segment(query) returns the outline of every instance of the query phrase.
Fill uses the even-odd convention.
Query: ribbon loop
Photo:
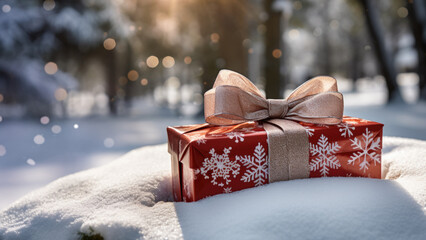
[[[267,101],[268,105],[268,109],[269,117],[272,118],[284,118],[286,115],[288,111],[288,104],[287,100],[283,99],[268,99]]]
[[[216,125],[225,125],[236,124],[251,121],[258,121],[266,119],[277,118],[319,124],[339,124],[343,116],[343,97],[341,93],[337,92],[337,83],[334,78],[323,76],[314,78],[306,82],[293,91],[287,99],[266,99],[257,87],[241,74],[228,70],[221,70],[217,77],[213,88],[206,92],[204,96],[204,102],[205,118],[206,122]]]

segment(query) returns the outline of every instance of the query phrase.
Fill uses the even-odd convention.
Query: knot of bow
[[[256,121],[268,119],[283,119],[318,124],[326,124],[330,125],[340,123],[343,115],[343,96],[337,89],[337,84],[335,78],[323,76],[316,77],[304,83],[297,88],[285,99],[266,99],[257,87],[245,77],[238,73],[228,70],[221,70],[218,75],[214,84],[213,88],[206,92],[204,96],[205,112],[205,119],[207,123],[218,125],[230,125],[237,124],[249,121]]]

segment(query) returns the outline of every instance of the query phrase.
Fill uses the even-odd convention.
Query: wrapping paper
[[[261,122],[249,122],[230,126],[216,126],[205,124],[175,127],[168,127],[169,149],[172,160],[172,184],[175,201],[196,201],[209,196],[224,193],[228,193],[248,188],[260,186],[269,183],[269,151],[275,151],[268,148],[268,136]],[[299,122],[305,129],[309,140],[309,177],[358,177],[381,178],[381,156],[383,124],[357,118],[345,116],[339,125],[321,125]],[[290,172],[292,167],[288,166]]]

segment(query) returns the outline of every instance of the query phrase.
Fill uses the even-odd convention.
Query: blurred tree
[[[274,4],[275,0],[264,0],[264,9],[267,15],[267,18],[265,22],[266,31],[265,36],[265,40],[264,75],[266,80],[265,87],[265,92],[267,98],[277,99],[282,98],[281,93],[282,85],[281,87],[280,60],[282,54],[281,45],[281,19],[282,13],[278,8],[274,8]]]
[[[77,81],[69,75],[62,72],[67,67],[59,63],[68,61],[72,59],[84,66],[86,55],[94,51],[104,50],[102,44],[107,36],[126,36],[121,27],[125,21],[111,1],[93,0],[50,0],[40,1],[25,0],[19,1],[7,0],[2,1],[3,5],[0,17],[0,60],[4,64],[0,64],[0,91],[5,91],[6,102],[25,103],[29,113],[37,115],[51,114],[53,105],[66,99],[67,90],[76,88]]]
[[[370,0],[361,0],[364,10],[366,22],[374,47],[381,71],[385,79],[388,92],[388,102],[392,100],[396,99],[399,94],[398,88],[396,82],[396,73],[394,68],[392,59],[389,53],[386,48],[383,31],[380,25],[377,11]]]
[[[410,25],[415,39],[415,44],[418,58],[417,71],[419,78],[419,84],[420,96],[422,99],[426,99],[426,37],[426,5],[423,0],[407,0],[406,5],[409,12],[408,16],[410,21]]]

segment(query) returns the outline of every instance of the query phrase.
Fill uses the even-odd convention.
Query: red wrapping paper
[[[269,184],[268,169],[268,138],[261,122],[249,122],[231,126],[213,126],[204,124],[198,125],[175,127],[168,127],[169,151],[172,158],[172,185],[175,201],[182,201],[191,202],[213,195],[238,191],[243,189]],[[381,178],[381,156],[383,124],[352,117],[344,117],[342,123],[338,125],[318,125],[298,122],[304,127],[309,138],[309,153],[310,178],[319,177],[358,177]]]

